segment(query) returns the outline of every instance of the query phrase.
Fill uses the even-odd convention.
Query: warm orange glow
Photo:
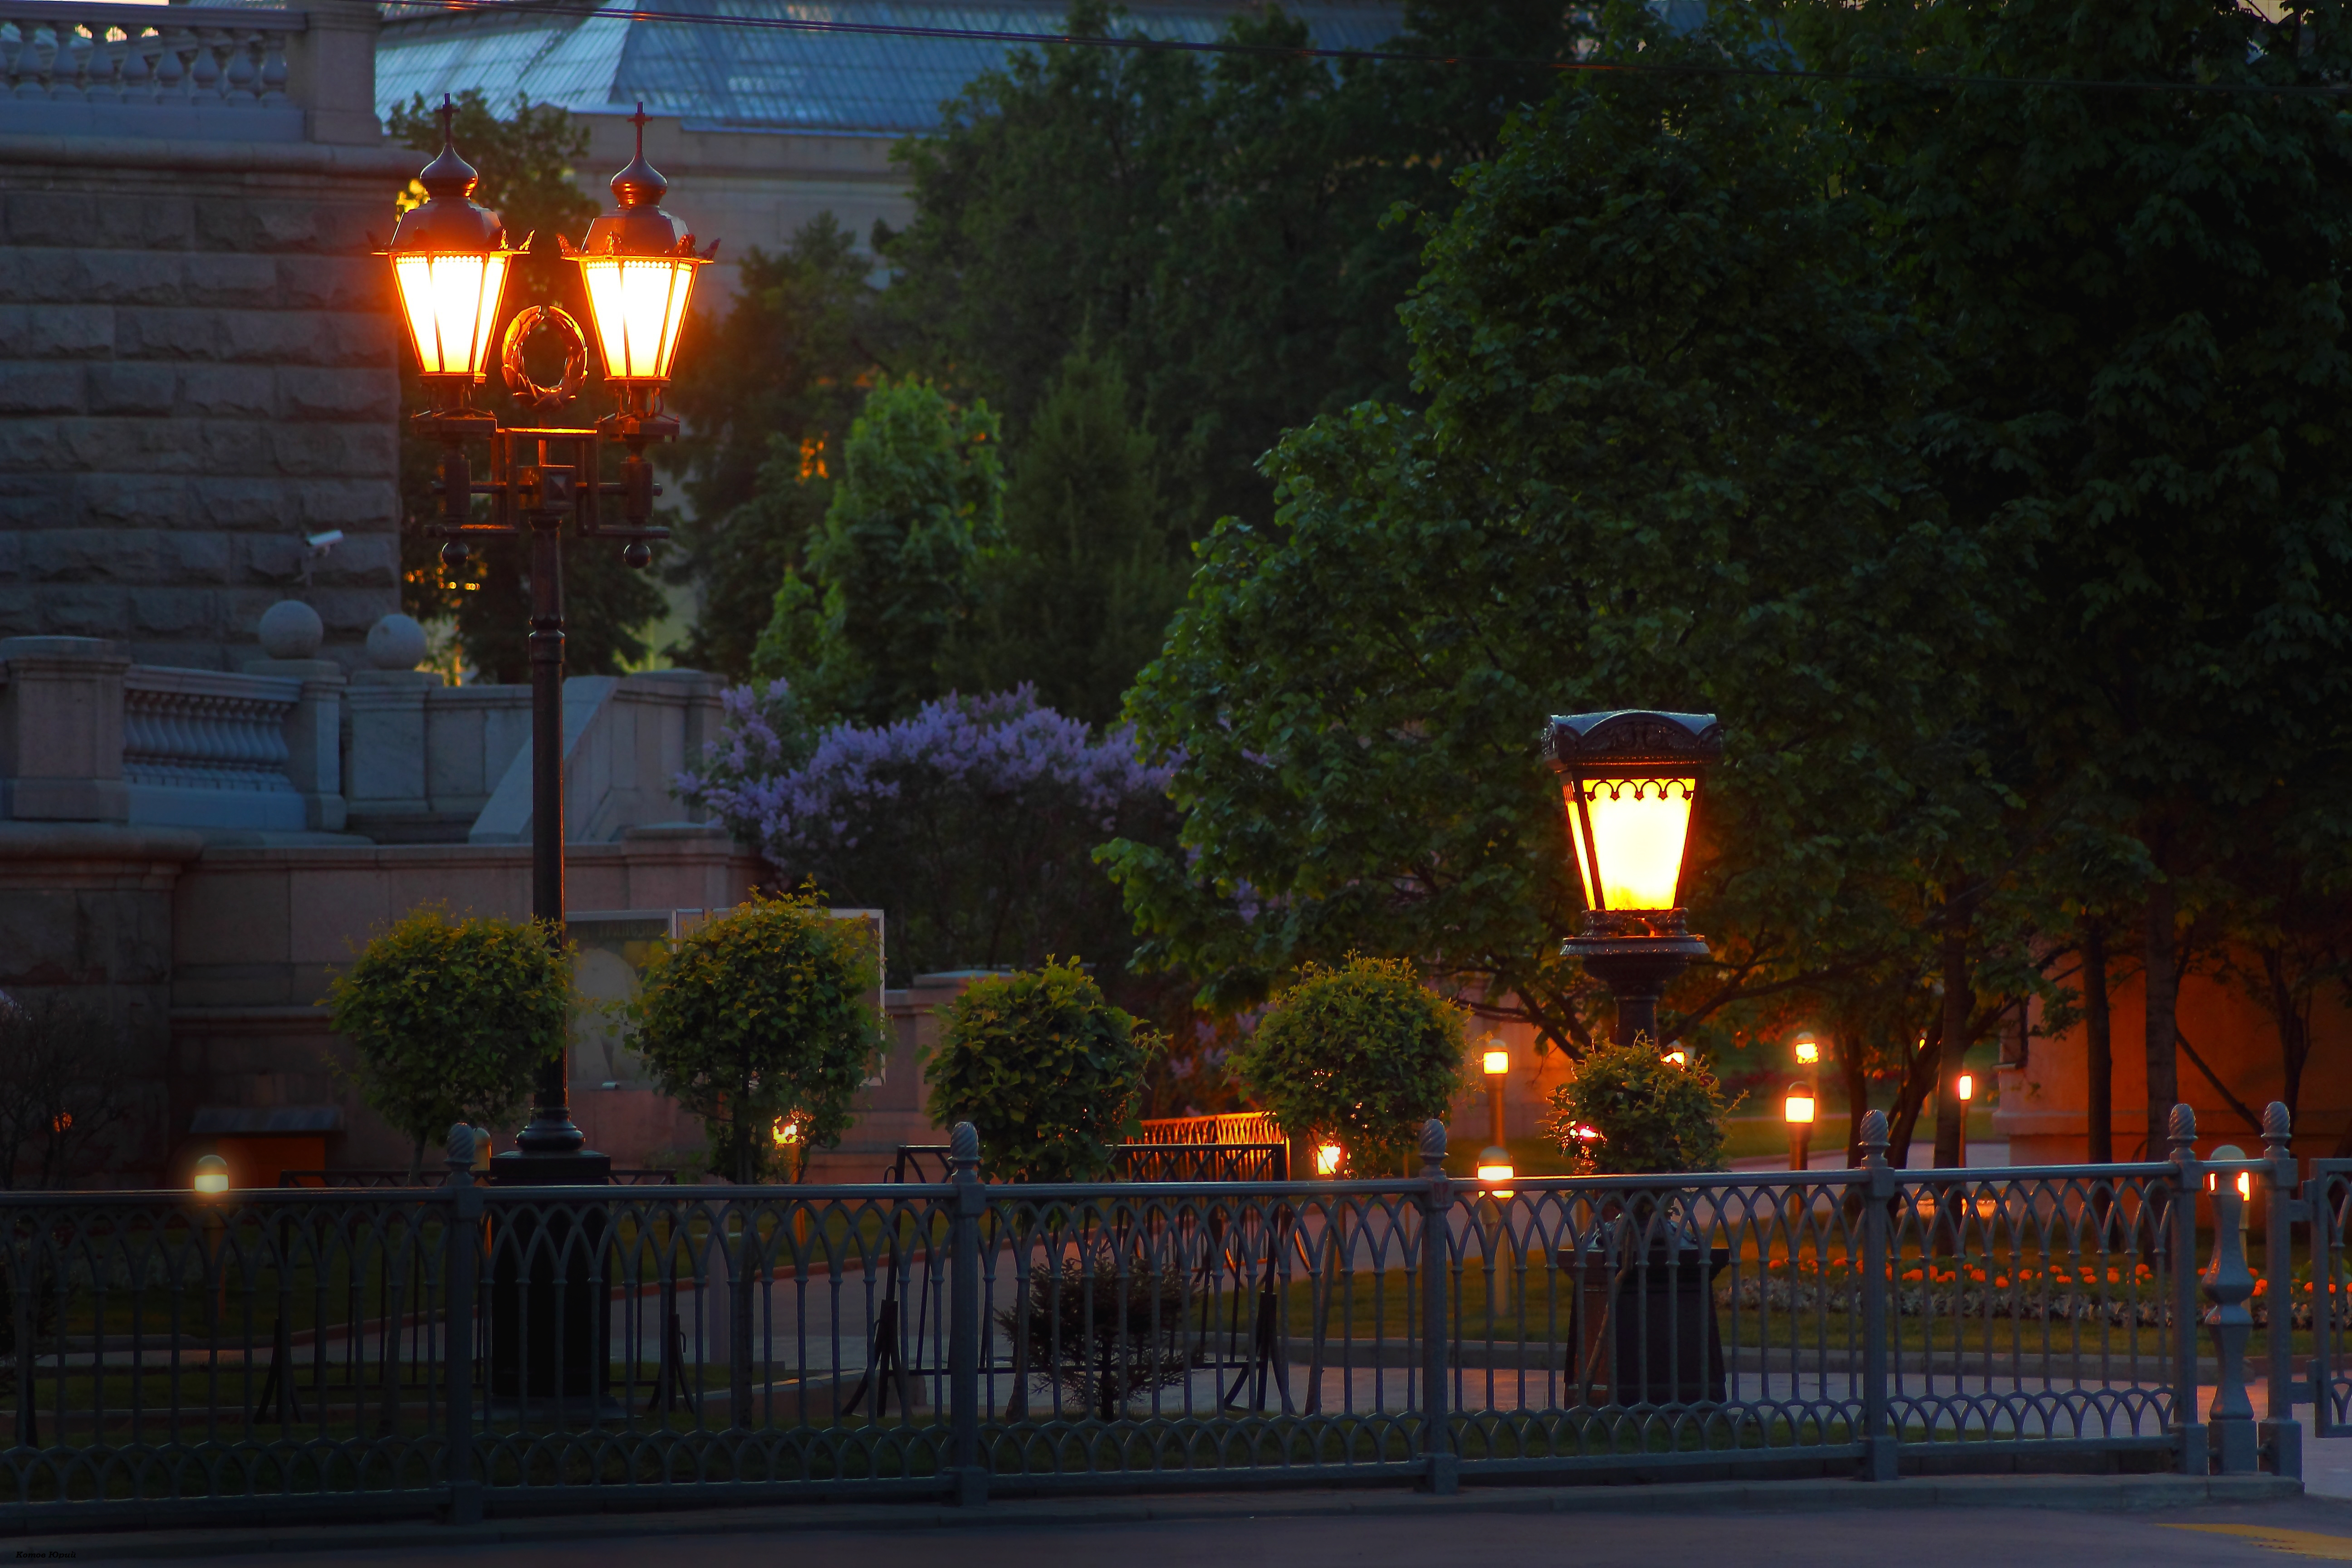
[[[1799,1064],[1810,1066],[1818,1064],[1820,1052],[1817,1043],[1811,1037],[1800,1037],[1794,1044],[1795,1058]]]
[[[1600,779],[1570,784],[1570,836],[1575,850],[1588,907],[1617,911],[1673,909],[1684,855],[1696,780],[1691,777],[1644,780]],[[1600,862],[1598,888],[1573,795],[1580,787]]]
[[[1974,1083],[1972,1075],[1964,1072],[1958,1076],[1957,1086],[1958,1098],[1965,1102],[1972,1099]]]
[[[215,1195],[226,1193],[229,1187],[229,1172],[226,1161],[218,1154],[207,1154],[197,1160],[192,1184],[194,1191],[201,1194]]]
[[[802,1131],[796,1118],[777,1118],[772,1126],[772,1139],[776,1146],[783,1147],[797,1143],[801,1139]]]
[[[592,319],[609,379],[667,381],[699,261],[689,256],[646,257],[591,253],[577,256],[588,298]]]
[[[1490,1048],[1483,1053],[1483,1070],[1489,1077],[1506,1075],[1509,1067],[1508,1050]]]
[[[1678,1047],[1666,1053],[1662,1059],[1677,1067],[1687,1067],[1687,1056],[1685,1051]]]
[[[1784,1100],[1784,1120],[1790,1124],[1811,1124],[1815,1119],[1815,1100],[1811,1089],[1803,1086],[1790,1086]]]
[[[1326,1143],[1318,1146],[1314,1152],[1316,1173],[1320,1176],[1335,1175],[1339,1170],[1343,1158],[1343,1152],[1338,1144]]]
[[[2252,1197],[2252,1176],[2251,1172],[2240,1172],[2236,1177],[2237,1190],[2242,1199],[2251,1201]]]
[[[423,374],[464,376],[479,383],[486,375],[490,341],[510,252],[496,251],[487,253],[397,253],[392,258],[405,319]]]

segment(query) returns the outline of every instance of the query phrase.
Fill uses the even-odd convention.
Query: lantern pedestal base
[[[1645,1035],[1662,1050],[1664,1043],[1657,1038],[1657,1006],[1666,986],[1694,962],[1710,952],[1703,940],[1685,931],[1653,935],[1593,931],[1589,921],[1587,933],[1563,942],[1562,954],[1580,960],[1587,971],[1610,990],[1617,1005],[1615,1044],[1626,1045]]]

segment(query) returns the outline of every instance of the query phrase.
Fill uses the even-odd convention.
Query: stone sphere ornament
[[[299,660],[315,658],[323,641],[324,625],[316,611],[301,601],[289,600],[273,605],[260,618],[257,633],[264,650],[273,659]]]
[[[384,670],[412,670],[424,660],[428,647],[425,633],[420,623],[405,614],[393,613],[383,616],[371,628],[366,640],[366,653],[372,668]]]

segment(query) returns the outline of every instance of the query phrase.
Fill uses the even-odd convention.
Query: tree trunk
[[[2299,1112],[2300,1085],[2309,1053],[2310,1035],[2308,1015],[2296,1000],[2288,955],[2283,944],[2273,944],[2262,950],[2262,958],[2281,1046],[2284,1088],[2282,1100],[2289,1110],[2291,1121]]]
[[[1962,1121],[1968,1107],[1958,1097],[1958,1080],[1969,1040],[1969,1024],[1973,1007],[1972,978],[1969,960],[1969,928],[1958,890],[1947,888],[1947,926],[1940,943],[1943,988],[1942,1026],[1937,1079],[1936,1167],[1957,1168],[1962,1161]]]
[[[1858,1029],[1845,1028],[1831,1032],[1832,1048],[1836,1052],[1836,1064],[1849,1105],[1849,1125],[1846,1145],[1848,1169],[1863,1166],[1862,1126],[1868,1110],[1864,1035]]]
[[[2151,1160],[2165,1158],[2170,1111],[2179,1100],[2177,1017],[2176,1013],[2179,985],[2175,887],[2160,877],[2149,886],[2146,916],[2145,988],[2146,1002],[2147,1126],[2145,1158]]]
[[[1910,1144],[1927,1096],[1935,1083],[1944,1020],[1939,1016],[1932,1021],[1918,1047],[1906,1053],[1905,1079],[1898,1089],[1895,1109],[1890,1118],[1889,1164],[1895,1169],[1906,1168]]]
[[[2107,969],[2104,924],[2093,918],[2084,923],[2081,982],[2086,1044],[2087,1162],[2101,1164],[2113,1163],[2113,1060]]]

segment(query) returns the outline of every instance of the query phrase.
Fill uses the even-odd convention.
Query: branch
[[[2259,1131],[2263,1125],[2261,1117],[2240,1100],[2222,1083],[2180,1030],[2176,1020],[2174,1032],[2177,1044],[2212,1088],[2244,1121],[2250,1130]],[[2152,1142],[2149,1152],[2153,1158],[2154,1150]]]

